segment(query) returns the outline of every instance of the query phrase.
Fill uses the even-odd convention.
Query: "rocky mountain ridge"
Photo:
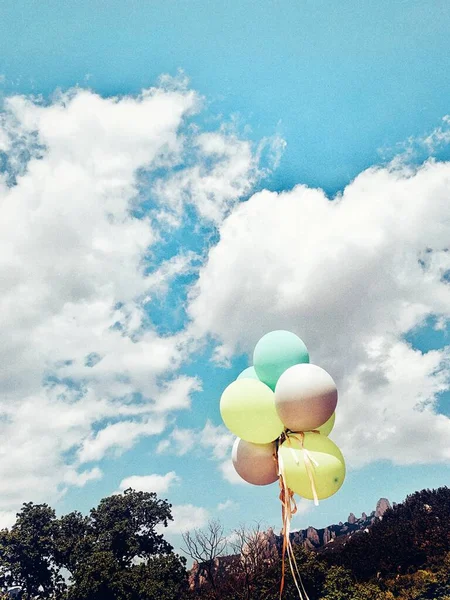
[[[368,515],[364,511],[359,519],[351,512],[347,521],[328,526],[322,529],[316,529],[310,526],[302,530],[291,532],[290,537],[292,545],[302,545],[311,550],[317,550],[331,543],[334,543],[337,538],[350,538],[355,532],[367,530],[377,519],[382,519],[384,514],[391,506],[389,500],[385,498],[381,498],[377,503],[375,510]],[[277,546],[281,544],[282,540],[281,536],[275,536],[275,542]],[[268,533],[270,537],[270,529]]]

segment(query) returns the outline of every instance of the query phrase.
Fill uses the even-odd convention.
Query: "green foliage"
[[[301,576],[301,580],[310,600],[314,600],[320,597],[325,579],[327,568],[323,560],[320,559],[317,554],[309,551],[301,547],[296,547],[295,552],[296,561]],[[247,600],[271,600],[276,597],[280,589],[281,577],[281,559],[267,568],[264,577],[260,578],[254,587],[251,595]],[[285,571],[285,577],[284,592],[283,596],[285,600],[298,599],[298,594],[290,569],[288,560],[286,556]]]
[[[158,525],[166,526],[172,518],[169,503],[158,499],[155,493],[139,492],[128,489],[121,495],[113,495],[102,500],[97,508],[91,510],[89,518],[85,519],[78,513],[73,513],[60,521],[59,559],[70,572],[73,584],[68,593],[69,600],[102,600],[106,598],[121,600],[148,600],[170,598],[174,600],[184,593],[186,577],[185,561],[172,553],[173,547],[155,530]]]
[[[174,554],[170,554],[166,556],[156,556],[152,558],[145,564],[140,565],[134,568],[134,572],[138,582],[136,600],[175,600],[185,598],[188,589],[186,577],[186,560]]]
[[[76,572],[74,585],[70,587],[67,600],[103,600],[107,598],[122,600],[180,600],[185,596],[187,588],[185,562],[176,555],[156,556],[141,564],[134,564],[122,569],[111,551],[101,551],[91,554],[89,560],[82,562]]]
[[[331,563],[340,565],[352,570],[357,580],[368,580],[380,574],[386,578],[413,572],[427,564],[440,559],[444,553],[450,550],[450,490],[445,487],[437,490],[417,492],[407,498],[405,502],[386,512],[382,521],[376,522],[366,534],[362,532],[355,535],[336,556],[331,558]]]
[[[318,557],[318,555],[303,548],[300,547],[295,549],[295,555],[296,559],[302,579],[303,584],[309,596],[313,598],[317,597],[321,594],[327,575],[327,571],[325,563]]]
[[[351,571],[339,566],[333,566],[327,571],[325,582],[323,588],[323,595],[320,600],[353,600],[353,579]]]
[[[157,530],[157,526],[166,526],[172,518],[169,504],[152,493],[137,492],[130,489],[121,494],[103,499],[97,508],[93,509],[87,518],[76,511],[57,519],[53,510],[46,505],[25,504],[10,531],[4,530],[0,532],[0,564],[2,575],[1,588],[18,584],[24,591],[24,600],[180,600],[185,597],[187,588],[187,576],[184,559],[174,554],[172,547]],[[63,568],[70,574],[68,586],[61,574]]]
[[[55,562],[62,567],[73,573],[82,559],[94,551],[95,539],[91,531],[89,517],[84,516],[78,512],[73,512],[63,516],[56,521],[54,530],[55,546]]]
[[[4,585],[20,585],[24,591],[24,598],[43,599],[54,598],[57,593],[62,593],[65,588],[65,583],[54,560],[54,531],[56,519],[54,510],[45,504],[35,505],[31,502],[23,505],[21,512],[17,515],[17,519],[10,531],[4,530],[0,533],[0,557],[1,565],[7,573],[4,580]]]
[[[355,584],[353,589],[353,593],[352,600],[394,600],[394,597],[390,591],[385,591],[380,588],[378,584],[374,582],[359,584]]]
[[[111,552],[119,563],[129,566],[134,557],[144,558],[156,554],[168,554],[173,548],[166,542],[161,534],[157,534],[155,529],[157,525],[167,526],[169,520],[172,520],[169,504],[165,501],[157,499],[156,493],[138,492],[129,489],[122,494],[112,495],[102,500],[97,508],[91,510],[89,527],[95,539],[96,548]]]

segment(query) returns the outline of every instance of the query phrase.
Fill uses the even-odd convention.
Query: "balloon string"
[[[294,497],[294,492],[288,486],[286,482],[284,463],[282,457],[278,452],[279,442],[277,441],[274,457],[278,470],[280,493],[279,497],[282,504],[282,521],[283,525],[282,534],[283,538],[282,555],[282,573],[279,598],[281,600],[285,584],[286,560],[286,553],[287,555],[290,569],[297,592],[300,600],[310,600],[303,584],[296,560],[295,555],[290,538],[290,528],[292,516],[297,512],[297,506]],[[281,442],[289,438],[287,432],[280,437]]]

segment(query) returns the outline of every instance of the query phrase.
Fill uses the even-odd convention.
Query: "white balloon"
[[[288,368],[280,377],[275,388],[275,404],[279,417],[286,428],[294,432],[311,431],[325,424],[332,415],[336,408],[338,396],[336,385],[331,376],[323,369],[315,364],[303,363]]]
[[[263,444],[256,444],[237,438],[233,446],[232,453],[232,460],[235,470],[243,480],[254,485],[267,485],[273,483],[278,480],[277,466],[274,457],[275,443]]]

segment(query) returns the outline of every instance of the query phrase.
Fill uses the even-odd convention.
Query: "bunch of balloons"
[[[293,333],[284,330],[270,332],[261,338],[254,349],[252,366],[246,369],[223,392],[220,402],[221,416],[228,429],[237,436],[232,452],[232,460],[236,471],[246,482],[256,485],[267,485],[280,480],[290,494],[296,493],[301,497],[316,501],[327,498],[336,493],[342,485],[345,477],[345,463],[341,450],[327,437],[333,428],[338,395],[335,383],[330,375],[322,368],[309,362],[309,353],[303,341]]]

